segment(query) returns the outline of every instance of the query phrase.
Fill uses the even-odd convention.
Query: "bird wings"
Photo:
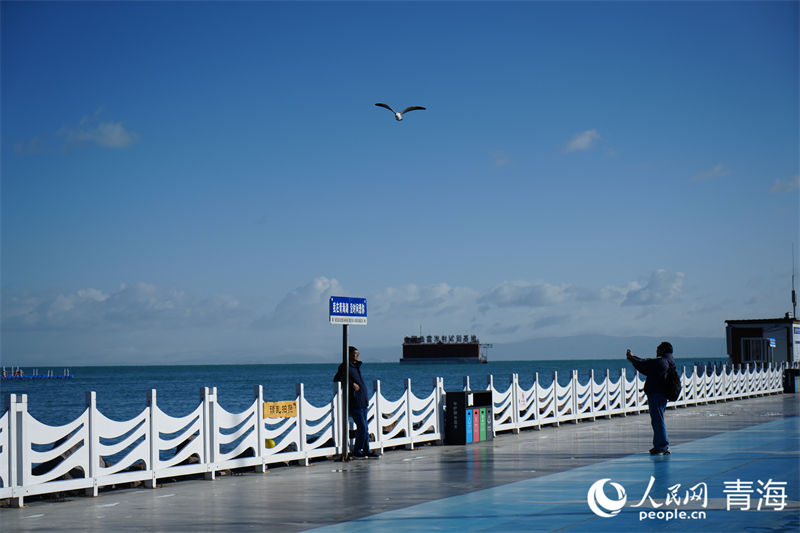
[[[425,107],[417,106],[411,106],[406,108],[406,109],[399,113],[401,115],[407,112],[415,110],[423,110],[427,109]],[[382,103],[377,103],[374,105],[385,108],[389,110],[394,113],[396,113],[389,105]]]

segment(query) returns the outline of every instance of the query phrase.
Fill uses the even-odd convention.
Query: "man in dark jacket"
[[[358,458],[369,457],[379,457],[379,454],[370,451],[369,442],[369,434],[367,424],[368,401],[367,390],[360,369],[362,363],[359,359],[359,351],[353,346],[349,346],[349,384],[348,388],[349,394],[349,414],[356,425],[356,435],[351,455]],[[344,382],[346,369],[341,363],[335,376],[334,381]]]
[[[657,348],[657,357],[652,359],[642,359],[632,354],[631,349],[627,350],[627,358],[633,365],[636,370],[646,376],[644,391],[647,396],[652,428],[654,432],[653,447],[650,451],[650,455],[666,455],[670,454],[665,418],[667,399],[663,393],[664,377],[670,364],[674,365],[673,348],[669,342],[662,342]]]

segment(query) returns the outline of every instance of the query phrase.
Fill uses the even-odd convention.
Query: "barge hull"
[[[437,358],[401,358],[399,362],[402,364],[474,364],[485,363],[486,361],[479,358],[461,358],[455,357],[451,358],[447,357],[441,357]]]
[[[460,342],[460,335],[457,342],[431,342],[422,337],[411,336],[405,338],[403,345],[401,364],[435,364],[442,363],[446,364],[481,363],[486,363],[486,359],[481,356],[481,344],[474,336],[472,341]]]

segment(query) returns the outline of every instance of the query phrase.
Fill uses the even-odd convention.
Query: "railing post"
[[[720,365],[720,377],[722,381],[721,385],[722,387],[723,399],[726,403],[728,401],[730,393],[729,387],[730,387],[729,381],[728,368],[728,364],[726,363]]]
[[[735,369],[736,381],[736,394],[735,398],[740,399],[743,395],[742,390],[743,392],[743,380],[742,365],[738,364]]]
[[[689,404],[690,403],[686,401],[686,387],[682,385],[681,389],[681,394],[683,394],[683,406],[688,408]],[[681,385],[687,382],[686,375],[686,367],[684,366],[682,371],[681,372]],[[680,400],[680,397],[677,398]]]
[[[770,381],[770,394],[775,394],[778,390],[777,386],[775,385],[776,381],[776,377],[778,373],[778,363],[773,364],[775,365],[770,364],[770,375],[769,373]]]
[[[297,420],[299,432],[298,443],[298,452],[303,452],[302,466],[308,466],[310,465],[307,448],[307,427],[304,406],[305,402],[304,395],[304,384],[296,384],[296,389],[298,416],[298,420]]]
[[[771,371],[771,392],[776,393],[782,390],[782,375],[781,368],[784,363],[774,365]]]
[[[561,420],[560,411],[558,390],[557,371],[553,371],[552,382],[553,391],[554,409],[554,415],[555,423],[556,427],[560,427],[560,418]]]
[[[444,398],[446,397],[443,390],[443,378],[439,377],[435,377],[433,383],[435,390],[435,404],[436,424],[437,426],[436,431],[440,437],[436,442],[437,445],[444,445],[445,421]],[[383,453],[383,449],[381,447],[381,453]]]
[[[203,444],[204,452],[204,462],[206,466],[206,471],[203,477],[207,480],[215,480],[217,449],[217,436],[218,430],[215,418],[217,388],[201,387],[200,391],[203,404],[204,438]]]
[[[341,382],[333,382],[334,391],[332,419],[333,425],[334,443],[335,453],[343,456],[345,447],[344,435],[341,433],[344,425],[343,421],[338,420],[342,415],[343,408],[341,403],[342,389]]]
[[[412,450],[414,449],[414,434],[412,417],[413,417],[412,399],[411,388],[411,379],[407,377],[404,381],[405,386],[406,408],[407,428],[406,433],[410,442],[405,445],[405,449]]]
[[[710,380],[711,388],[711,395],[714,403],[718,403],[719,391],[719,383],[716,365],[716,361],[711,370],[711,382]],[[706,373],[708,373],[708,365],[706,365]]]
[[[743,365],[742,373],[743,381],[742,380],[743,386],[741,395],[742,399],[748,397],[749,393],[749,387],[750,387],[749,383],[750,365]]]
[[[539,399],[539,391],[538,372],[533,373],[533,404],[535,419],[537,423],[537,429],[541,430],[541,415]]]
[[[721,375],[722,385],[721,383],[722,388],[723,400],[727,402],[730,392],[728,389],[729,383],[728,385],[728,380],[727,363],[726,365],[722,365],[721,370]]]
[[[264,407],[263,396],[263,385],[254,385],[254,398],[255,402],[254,413],[254,418],[256,426],[257,452],[257,456],[261,459],[261,465],[256,467],[256,471],[260,473],[267,473],[267,465],[265,453],[266,449],[265,442]]]
[[[700,370],[695,364],[694,369],[698,379],[698,400],[702,400],[702,404],[707,405],[708,403],[708,397],[706,392],[707,386],[707,377],[704,371]]]
[[[374,424],[374,431],[376,448],[381,456],[384,452],[383,445],[383,419],[382,406],[381,385],[379,380],[373,380],[373,389],[375,392],[374,413],[375,411],[373,426]]]
[[[777,363],[774,364],[770,363],[769,374],[769,386],[770,394],[774,394],[776,389],[775,384],[775,379],[776,369],[778,365]]]
[[[145,481],[146,488],[156,488],[157,484],[156,471],[159,466],[159,452],[160,438],[157,421],[158,421],[157,410],[157,398],[156,389],[147,389],[147,395],[148,417],[148,436],[147,434],[149,456],[147,464],[150,476],[150,479]]]
[[[643,405],[643,401],[646,395],[644,393],[644,388],[645,380],[640,377],[639,375],[638,380],[638,384],[639,388],[637,392],[639,393],[640,400],[639,407],[639,414],[641,414],[641,412],[644,408]],[[639,374],[637,371],[637,375]]]
[[[605,417],[610,420],[611,416],[611,407],[610,386],[611,382],[610,377],[610,370],[606,368],[604,373],[605,401]]]
[[[717,366],[715,362],[711,371],[711,385],[713,402],[716,403],[718,402],[719,394],[719,376],[717,373]],[[706,370],[708,373],[708,366],[706,366]]]
[[[760,363],[755,363],[752,368],[751,379],[751,391],[752,391],[750,396],[758,396],[760,387],[759,388],[760,376]]]
[[[520,410],[521,406],[520,401],[520,393],[519,378],[518,374],[512,373],[510,375],[510,381],[512,392],[511,403],[512,423],[513,421],[512,433],[516,434],[520,433]]]
[[[591,405],[590,406],[592,418],[592,421],[596,421],[596,415],[595,392],[595,386],[594,369],[590,369],[590,387],[589,389]]]
[[[624,417],[627,417],[627,386],[626,373],[625,368],[620,368],[620,384],[621,396],[622,412]]]
[[[30,474],[30,465],[28,461],[28,452],[30,445],[27,433],[27,394],[5,394],[5,406],[9,419],[8,452],[10,485],[12,489],[12,495],[10,502],[12,507],[24,507],[24,496],[26,492]]]
[[[740,372],[742,381],[742,385],[740,393],[742,400],[748,396],[749,388],[749,365],[744,365]]]
[[[766,379],[765,388],[766,392],[771,394],[773,386],[773,382],[772,375],[773,375],[772,368],[772,362],[769,362],[767,366],[766,373],[765,372]]]
[[[756,396],[761,396],[763,388],[762,386],[763,370],[764,366],[765,365],[761,364],[756,366],[755,370],[756,378],[754,381],[754,391],[756,394]]]
[[[756,392],[755,390],[757,396],[761,396],[763,388],[762,383],[764,372],[763,374],[764,365],[760,364],[756,369],[756,375],[757,377],[755,381],[755,386]]]
[[[88,410],[88,426],[87,430],[88,440],[88,472],[86,472],[87,480],[91,480],[92,486],[85,489],[85,495],[94,497],[98,496],[98,480],[97,480],[100,461],[99,448],[99,429],[97,425],[96,409],[96,392],[85,392],[85,405]]]
[[[492,417],[494,416],[495,402],[495,388],[493,384],[493,375],[489,374],[487,377],[487,388],[486,390],[491,392],[491,405]],[[492,422],[492,431],[493,437],[496,436],[495,428],[495,424]],[[494,420],[491,421],[494,422]]]
[[[578,379],[578,374],[577,370],[572,370],[572,377],[571,381],[572,393],[572,399],[573,409],[574,423],[577,424],[579,423],[579,408]]]

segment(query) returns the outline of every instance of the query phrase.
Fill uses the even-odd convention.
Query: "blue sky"
[[[6,365],[299,362],[338,360],[342,329],[327,322],[329,295],[367,297],[370,325],[351,328],[351,340],[362,349],[399,346],[406,334],[476,334],[483,342],[504,343],[584,334],[723,337],[725,319],[781,317],[791,310],[792,248],[800,253],[800,146],[798,2],[599,2],[429,3],[3,2],[0,6],[2,265],[2,363]],[[398,108],[425,106],[398,123],[377,101]]]

